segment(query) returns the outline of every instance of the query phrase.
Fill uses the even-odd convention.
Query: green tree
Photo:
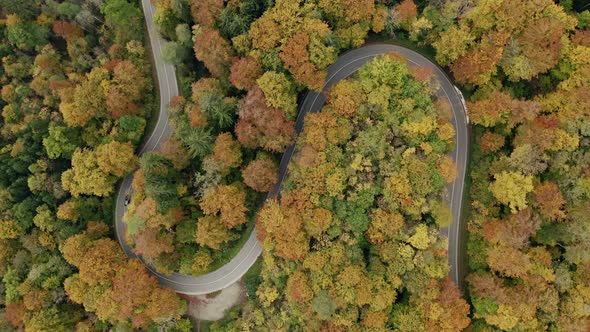
[[[139,8],[133,3],[131,3],[126,0],[107,0],[101,10],[105,17],[105,22],[115,31],[116,38],[119,42],[124,43],[130,40],[141,40],[141,20],[142,14]]]
[[[173,163],[168,159],[160,155],[151,152],[143,155],[140,161],[141,166],[144,172],[145,186],[145,195],[152,198],[157,202],[158,209],[162,214],[179,205],[179,199],[177,187],[178,185],[178,173],[174,167]]]
[[[47,151],[47,155],[52,159],[64,158],[69,159],[71,158],[76,149],[82,145],[78,129],[62,126],[49,126],[49,136],[43,139],[43,145]]]

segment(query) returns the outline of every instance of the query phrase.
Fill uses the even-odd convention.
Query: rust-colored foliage
[[[506,93],[498,91],[493,91],[487,98],[472,102],[468,102],[467,108],[469,109],[469,116],[474,123],[487,127],[491,127],[503,122],[506,115],[508,115],[510,111],[510,106],[512,102],[512,99],[510,95]]]
[[[137,310],[137,306],[144,305],[150,301],[150,293],[154,290],[156,283],[155,278],[146,273],[145,269],[140,262],[136,260],[131,260],[128,265],[119,272],[113,281],[113,288],[112,297],[114,301],[120,304],[118,314],[121,318],[130,317],[134,323],[135,327],[139,327],[144,326],[145,322],[149,321],[147,317],[142,317],[146,314]]]
[[[242,170],[242,175],[244,179],[244,183],[253,189],[259,192],[269,192],[277,182],[278,178],[278,168],[275,162],[269,159],[257,159],[248,164],[248,166]]]
[[[233,50],[227,40],[223,38],[218,30],[213,29],[209,29],[204,31],[195,38],[194,49],[197,59],[203,62],[211,74],[216,77],[223,77],[228,73],[231,60],[234,55]]]
[[[310,280],[303,271],[297,271],[288,278],[286,289],[286,295],[289,300],[294,301],[301,304],[307,304],[311,300],[313,296],[313,292],[309,286]]]
[[[256,80],[263,74],[263,71],[256,59],[249,57],[243,58],[234,58],[232,61],[232,65],[230,69],[230,81],[236,88],[244,90],[249,90],[256,84]]]
[[[190,6],[192,16],[197,23],[202,26],[207,27],[214,27],[216,18],[218,16],[224,5],[224,0],[190,0],[189,4]]]
[[[206,115],[202,112],[198,106],[199,105],[193,105],[193,106],[188,114],[191,127],[196,128],[201,128],[206,127],[208,123]]]
[[[25,318],[26,310],[22,302],[11,303],[6,305],[5,317],[12,326],[16,328],[23,327]]]
[[[424,310],[425,313],[433,312],[433,310],[440,310],[441,315],[426,315],[425,325],[427,331],[461,331],[468,327],[470,323],[469,315],[470,307],[468,303],[462,298],[460,291],[450,277],[438,283],[439,290],[438,295],[434,302],[428,301]]]
[[[53,23],[53,32],[57,35],[69,41],[79,38],[83,36],[83,32],[81,28],[76,25],[66,21],[58,20]]]
[[[257,214],[257,232],[258,238],[262,241],[271,243],[274,247],[277,256],[281,257],[288,260],[298,261],[303,260],[309,251],[309,247],[308,240],[302,228],[302,220],[298,212],[283,202],[282,200],[280,204],[274,200],[267,202],[261,211]]]
[[[542,215],[552,220],[557,221],[563,220],[566,216],[565,207],[566,202],[557,184],[551,180],[538,185],[533,192],[533,196]]]
[[[575,44],[583,46],[590,47],[590,31],[586,30],[576,30],[575,35],[574,33],[571,37],[571,41]]]
[[[164,253],[172,253],[174,250],[173,240],[174,241],[172,234],[162,233],[157,229],[151,228],[145,228],[134,238],[135,242],[135,252],[148,260],[154,259]]]
[[[118,119],[123,116],[128,115],[137,115],[139,112],[139,108],[130,98],[125,95],[117,88],[113,88],[107,93],[106,100],[107,106],[111,112],[111,117],[114,119]]]
[[[515,248],[523,248],[529,245],[529,238],[540,228],[540,217],[531,208],[527,208],[509,216],[506,220],[494,220],[488,221],[483,224],[483,234],[485,239],[492,244],[499,244],[509,246]]]
[[[503,48],[510,36],[507,32],[493,32],[484,36],[480,44],[471,50],[465,55],[461,57],[451,65],[451,69],[455,77],[459,82],[464,83],[482,84],[488,81],[492,73],[495,72],[497,64],[502,58],[503,53]]]
[[[303,83],[317,91],[321,91],[325,80],[326,72],[317,70],[317,68],[311,63],[308,48],[310,42],[310,38],[308,34],[304,32],[299,32],[292,37],[281,49],[280,57],[284,62],[286,67],[293,75],[296,81]]]
[[[239,144],[233,137],[230,133],[222,133],[217,136],[214,144],[213,151],[213,158],[221,163],[223,167],[226,171],[232,168],[240,166],[242,159],[242,154],[241,149]]]
[[[200,202],[200,205],[204,213],[210,215],[215,215],[219,213],[221,222],[225,224],[228,230],[246,222],[245,214],[247,210],[245,206],[246,192],[237,184],[233,184],[231,185],[220,185],[206,191]]]
[[[177,170],[181,170],[185,168],[189,165],[190,161],[190,154],[186,150],[179,140],[173,136],[170,136],[161,146],[158,153],[167,158],[171,160],[174,166]]]
[[[484,135],[481,137],[480,146],[482,151],[486,153],[490,153],[495,152],[502,148],[505,143],[505,139],[503,135],[497,134],[492,132],[486,131]]]
[[[86,283],[93,285],[99,284],[104,285],[108,284],[123,265],[125,261],[125,257],[117,243],[110,239],[104,238],[93,242],[86,252],[84,259],[80,260],[79,269],[80,279]]]
[[[295,134],[294,122],[287,119],[285,113],[277,109],[271,108],[267,106],[262,90],[258,86],[254,86],[242,100],[239,107],[239,121],[236,126],[235,131],[239,141],[244,146],[248,148],[260,147],[273,152],[283,152],[288,145],[292,144]]]
[[[413,0],[403,0],[403,1],[396,5],[394,8],[397,12],[399,16],[400,20],[403,24],[409,24],[411,20],[415,18],[418,14],[417,7]]]

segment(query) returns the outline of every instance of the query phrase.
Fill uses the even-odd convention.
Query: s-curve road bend
[[[449,238],[449,262],[451,266],[451,274],[455,282],[459,281],[458,265],[459,239],[459,226],[464,175],[467,158],[467,124],[466,116],[460,97],[454,87],[441,70],[425,58],[417,53],[401,47],[387,44],[376,44],[362,47],[345,54],[328,69],[328,78],[323,90],[328,90],[334,83],[351,75],[365,63],[377,55],[394,51],[406,57],[411,65],[432,67],[441,85],[441,94],[448,98],[452,106],[454,117],[454,125],[457,132],[456,140],[457,144],[453,156],[458,166],[458,177],[451,187],[451,196],[450,203],[453,211],[454,221],[451,227],[445,230]],[[196,277],[175,273],[168,275],[159,273],[146,264],[147,269],[157,277],[162,285],[169,287],[180,293],[194,295],[211,293],[227,287],[240,279],[256,261],[262,250],[254,229],[246,242],[236,256],[218,270]],[[143,148],[139,151],[139,156],[155,149],[171,135],[171,129],[168,123],[167,107],[172,97],[178,95],[178,90],[175,73],[173,66],[164,63],[161,57],[161,49],[164,43],[153,22],[154,7],[149,0],[141,0],[157,72],[160,95],[160,111],[157,124]],[[125,239],[126,225],[123,221],[125,210],[125,196],[130,190],[132,179],[131,174],[122,181],[116,200],[116,234],[123,250],[130,257],[136,257],[140,259],[127,244]],[[325,101],[324,94],[309,92],[303,102],[296,123],[297,133],[301,132],[306,112],[319,112]],[[276,197],[283,179],[285,178],[288,164],[294,152],[294,146],[290,146],[284,154],[279,167],[279,182],[267,197]]]

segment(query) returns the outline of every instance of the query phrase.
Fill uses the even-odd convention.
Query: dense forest
[[[4,17],[0,25],[0,54],[2,65],[0,69],[2,119],[0,146],[0,257],[2,330],[25,327],[26,331],[104,330],[111,326],[126,327],[167,326],[171,329],[191,329],[188,320],[179,320],[186,307],[173,291],[161,288],[138,261],[128,260],[113,237],[112,220],[113,194],[117,180],[132,171],[139,163],[133,152],[141,140],[149,117],[154,112],[154,87],[151,78],[151,68],[144,45],[143,16],[137,4],[121,0],[74,2],[3,0],[0,5]]]
[[[264,245],[261,282],[238,320],[215,326],[214,330],[291,330],[304,327],[311,330],[335,330],[353,328],[360,323],[359,328],[381,330],[394,326],[402,331],[439,330],[457,331],[468,326],[469,307],[452,281],[446,278],[449,272],[446,253],[446,240],[437,229],[451,223],[450,211],[442,199],[446,184],[454,180],[456,173],[452,159],[446,154],[454,147],[454,131],[449,119],[450,113],[434,106],[441,101],[429,95],[428,91],[434,92],[436,83],[420,69],[410,72],[402,57],[396,53],[378,57],[361,68],[355,77],[337,83],[329,92],[329,102],[321,112],[306,114],[304,130],[297,143],[297,151],[289,170],[289,175],[281,191],[280,201],[268,201],[258,215],[257,224],[258,237]]]
[[[136,156],[157,118],[157,97],[141,5],[138,0],[0,0],[0,331],[104,331],[111,330],[188,331],[195,329],[186,315],[187,304],[171,290],[162,288],[139,261],[127,259],[114,237],[113,214],[117,184],[125,175],[134,174],[131,198],[125,218],[128,241],[144,261],[163,273],[203,274],[221,266],[236,253],[255,224],[263,247],[258,274],[244,278],[248,299],[209,328],[215,331],[331,330],[458,331],[590,331],[590,235],[588,231],[590,204],[590,10],[583,0],[547,0],[153,0],[158,31],[167,39],[161,57],[176,66],[181,93],[168,106],[173,135],[156,151]],[[448,277],[447,240],[438,230],[452,221],[444,200],[446,186],[455,177],[454,162],[446,154],[454,148],[454,133],[445,102],[435,97],[436,86],[428,72],[409,68],[399,54],[382,55],[330,89],[322,112],[306,115],[303,133],[297,138],[294,126],[300,100],[306,90],[322,90],[328,68],[342,52],[372,41],[391,41],[417,49],[441,65],[464,92],[472,127],[465,242],[468,269],[462,291]],[[263,201],[276,184],[280,156],[291,143],[297,147],[278,199]]]

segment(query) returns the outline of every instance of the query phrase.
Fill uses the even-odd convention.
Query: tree
[[[269,151],[276,152],[280,152],[284,151],[286,147],[292,143],[295,135],[294,122],[287,119],[286,114],[278,109],[270,108],[267,104],[263,92],[258,86],[254,86],[242,100],[239,106],[239,121],[235,127],[235,131],[238,139],[243,146],[249,148],[262,147]]]
[[[244,183],[256,191],[261,192],[269,192],[277,182],[278,178],[278,168],[275,162],[266,158],[257,158],[246,166],[242,171],[242,175],[244,179]]]
[[[503,245],[518,249],[522,249],[528,247],[530,242],[530,237],[534,235],[539,229],[541,226],[541,221],[537,213],[534,212],[531,208],[527,208],[516,213],[509,215],[505,220],[492,220],[484,222],[482,226],[482,236],[490,243],[496,245]]]
[[[172,41],[165,43],[162,49],[162,57],[166,63],[170,63],[176,65],[183,63],[189,57],[190,53],[190,48],[186,47],[180,43]]]
[[[126,0],[106,0],[104,6],[101,7],[101,11],[104,15],[106,24],[111,27],[115,35],[115,39],[122,44],[130,40],[140,40],[141,32],[141,25],[140,23],[142,14],[139,8]]]
[[[533,192],[534,199],[542,215],[554,221],[560,221],[564,220],[566,216],[566,212],[564,208],[566,204],[566,202],[557,184],[552,181],[548,181],[536,186]]]
[[[506,32],[503,31],[486,34],[482,39],[481,43],[456,60],[455,62],[451,64],[451,69],[456,79],[462,83],[469,83],[481,85],[487,83],[496,71],[497,64],[502,59],[504,47],[510,35]]]
[[[242,154],[240,146],[238,142],[234,139],[230,133],[222,133],[217,136],[214,144],[212,157],[216,160],[220,162],[223,167],[225,174],[230,168],[234,168],[240,166],[242,161]]]
[[[48,156],[52,159],[64,158],[71,159],[74,152],[82,143],[79,136],[79,133],[76,129],[63,126],[49,126],[49,135],[45,138],[43,138],[43,145],[45,148]]]
[[[336,305],[332,299],[326,291],[322,291],[312,299],[311,305],[313,309],[320,319],[325,320],[329,320],[336,310]]]
[[[505,118],[509,115],[512,108],[513,100],[509,94],[499,91],[491,92],[487,98],[467,103],[467,107],[470,113],[470,119],[476,124],[486,127],[492,127],[498,124],[505,123]]]
[[[468,327],[470,322],[469,316],[470,306],[461,296],[459,289],[449,277],[438,284],[439,291],[438,295],[433,303],[430,299],[426,299],[425,306],[422,310],[425,318],[425,325],[427,330],[448,331],[453,331],[462,330]],[[435,310],[441,313],[440,315],[434,315],[430,314]]]
[[[157,202],[158,210],[163,213],[167,212],[171,209],[179,205],[179,200],[177,188],[178,176],[173,164],[169,159],[155,153],[145,153],[140,160],[141,167],[143,168],[145,181],[145,192],[146,196],[152,198]]]
[[[173,243],[174,239],[172,235],[168,233],[160,232],[156,229],[152,228],[145,228],[136,235],[134,239],[135,245],[134,250],[136,253],[149,261],[152,261],[165,252],[169,254],[174,251],[174,247]]]
[[[85,126],[91,119],[100,118],[105,118],[107,115],[106,100],[106,96],[103,82],[109,79],[108,70],[101,68],[95,68],[83,78],[81,82],[73,88],[63,89],[60,92],[61,99],[60,110],[64,117],[65,122],[71,126]]]
[[[438,166],[438,170],[443,177],[447,183],[451,183],[456,179],[457,175],[457,168],[455,162],[452,157],[448,156],[449,155],[445,155],[440,158],[440,160]]]
[[[295,80],[317,91],[321,91],[325,81],[326,71],[317,68],[324,68],[335,61],[336,55],[336,51],[334,47],[326,47],[320,42],[318,42],[318,36],[314,35],[310,37],[308,33],[303,32],[299,32],[292,37],[281,49],[280,57],[284,62],[287,69],[292,73]],[[319,62],[317,66],[312,62],[312,55],[309,50],[314,46],[322,49],[314,55],[318,56],[317,62]]]
[[[218,30],[211,29],[207,29],[194,36],[194,49],[197,59],[203,62],[211,74],[215,77],[224,77],[229,72],[229,68],[231,64],[231,59],[234,57],[233,50],[228,42],[220,34]]]
[[[139,164],[138,158],[134,154],[134,149],[131,143],[120,143],[116,141],[109,142],[111,143],[99,145],[96,149],[96,156],[98,165],[101,171],[108,174],[111,174],[117,177],[122,177],[132,172]]]
[[[361,104],[366,101],[366,95],[362,92],[362,88],[357,80],[341,80],[330,88],[329,95],[329,102],[333,107],[334,112],[339,115],[347,117],[351,117],[356,114]]]
[[[71,40],[79,38],[83,36],[83,32],[81,28],[74,24],[70,23],[66,21],[55,21],[52,28],[53,32],[59,36],[63,37],[67,41],[71,41]]]
[[[232,65],[230,69],[230,82],[237,88],[243,90],[248,90],[252,88],[256,83],[256,81],[263,73],[262,69],[259,64],[257,60],[251,57],[246,57],[244,58],[234,58],[232,61]]]
[[[196,241],[199,245],[208,247],[215,250],[219,249],[221,244],[230,241],[232,237],[231,237],[227,227],[220,219],[221,218],[214,216],[210,215],[199,218],[197,222],[197,230],[195,236]]]
[[[203,1],[195,0],[190,0],[189,3],[191,11],[192,16],[197,23],[198,24],[204,27],[213,28],[215,24],[216,19],[223,8],[224,4],[223,0],[207,0]]]
[[[411,21],[415,19],[418,13],[417,11],[417,7],[413,0],[404,0],[394,7],[394,8],[398,16],[401,23],[406,26],[410,25]]]
[[[136,328],[148,327],[152,322],[157,323],[165,322],[180,318],[181,314],[186,310],[186,304],[170,289],[166,289],[159,287],[156,279],[147,273],[143,265],[138,260],[130,260],[126,266],[121,270],[113,280],[112,297],[118,308],[117,316],[118,320],[123,321],[130,320]]]
[[[481,150],[486,153],[492,153],[497,151],[503,147],[505,143],[505,139],[502,135],[488,131],[487,130],[481,138],[480,143]]]
[[[533,267],[529,257],[521,251],[515,248],[507,246],[496,246],[489,249],[488,252],[487,262],[491,269],[498,272],[503,276],[513,278],[523,278],[529,271]]]
[[[296,114],[296,96],[295,87],[285,74],[269,71],[263,74],[256,82],[264,94],[265,100],[269,108],[270,107],[280,109],[284,111],[289,119],[293,119]]]
[[[100,285],[105,285],[109,284],[118,271],[122,268],[126,258],[122,252],[118,244],[112,240],[107,238],[103,238],[92,242],[85,253],[84,258],[79,261],[78,269],[79,269],[80,280],[92,286],[99,284]]]
[[[467,25],[462,24],[458,26],[453,25],[447,30],[440,34],[440,38],[432,44],[436,51],[436,61],[442,65],[448,65],[452,63],[460,57],[466,54],[470,45],[475,39]]]
[[[494,175],[495,181],[489,185],[489,189],[497,200],[501,203],[509,205],[510,209],[514,213],[527,207],[526,195],[533,190],[532,177],[524,175],[519,172],[513,172],[503,171],[500,173]]]
[[[286,293],[287,299],[298,303],[304,305],[309,303],[312,299],[314,294],[310,286],[310,280],[306,275],[304,271],[297,271],[288,278],[286,289]]]
[[[267,202],[257,215],[257,234],[259,239],[263,242],[265,246],[270,246],[276,255],[286,260],[299,261],[303,260],[308,253],[309,249],[309,241],[302,229],[302,222],[300,214],[281,202],[280,206],[275,199]]]
[[[506,73],[510,79],[515,81],[523,79],[528,80],[540,73],[545,72],[556,65],[559,59],[562,43],[561,39],[564,34],[565,30],[563,23],[556,19],[543,17],[531,22],[514,43],[509,44],[505,55],[501,63],[502,68]]]
[[[47,44],[47,40],[49,35],[49,29],[44,26],[36,24],[34,21],[25,21],[13,14],[6,17],[6,36],[9,42],[18,48],[27,51]]]
[[[200,202],[200,206],[204,213],[208,215],[215,215],[219,214],[221,222],[229,229],[235,228],[237,226],[246,222],[246,218],[245,214],[247,210],[245,205],[246,193],[242,187],[237,183],[229,185],[219,185],[206,191]]]
[[[236,101],[232,98],[224,98],[221,94],[214,92],[207,92],[202,94],[198,101],[198,108],[206,117],[210,125],[220,130],[226,129],[233,124],[235,115]]]
[[[113,190],[113,186],[117,179],[114,175],[105,174],[99,167],[97,156],[95,151],[86,149],[77,149],[74,153],[72,159],[72,168],[62,173],[61,179],[63,188],[71,193],[75,198],[82,194],[87,194],[99,196],[105,196],[110,194]]]
[[[9,14],[16,14],[23,18],[23,19],[28,20],[32,19],[38,15],[40,9],[33,0],[0,0],[0,6]]]
[[[187,167],[190,163],[190,158],[185,148],[181,144],[179,140],[172,136],[162,144],[158,152],[160,154],[166,158],[172,161],[175,169],[179,171]]]

